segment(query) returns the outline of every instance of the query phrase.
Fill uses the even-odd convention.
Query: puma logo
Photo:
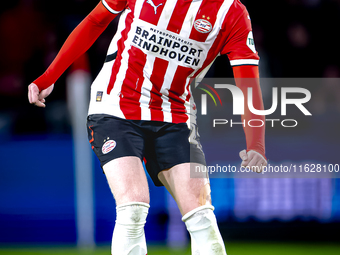
[[[157,13],[157,8],[162,5],[164,4],[162,3],[160,3],[160,4],[156,6],[152,0],[148,0],[145,2],[149,4],[154,8],[155,16]]]

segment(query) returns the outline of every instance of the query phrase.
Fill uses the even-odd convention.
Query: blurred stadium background
[[[12,0],[1,3],[0,13],[0,227],[0,254],[109,254],[109,246],[115,218],[115,204],[98,161],[93,155],[79,159],[74,152],[79,140],[74,134],[74,130],[79,127],[72,126],[72,106],[80,104],[80,111],[87,112],[87,107],[74,100],[68,84],[73,81],[71,72],[66,72],[58,81],[52,94],[47,100],[47,109],[41,109],[29,105],[27,99],[27,86],[46,69],[71,31],[96,4],[99,0]],[[340,87],[339,80],[340,72],[339,34],[337,26],[340,22],[340,0],[313,0],[257,1],[243,0],[252,19],[256,47],[261,57],[260,68],[262,77],[290,78],[295,77],[324,78],[325,84],[308,87],[312,94],[312,99],[307,106],[314,115],[302,121],[296,129],[288,131],[282,128],[267,129],[267,157],[273,162],[291,161],[297,163],[310,160],[314,162],[339,164],[340,120]],[[218,222],[227,245],[227,254],[340,254],[340,179],[230,179],[212,179],[212,197]],[[146,227],[146,238],[151,245],[149,254],[189,254],[189,238],[180,219],[180,214],[173,201],[163,188],[156,188],[150,181],[151,208]],[[238,151],[245,146],[242,128],[230,130],[222,133],[213,133],[203,122],[200,126],[202,142],[208,161],[214,162],[218,159],[227,158],[224,163],[238,164]],[[107,47],[115,30],[115,20],[88,52],[90,74],[92,78],[98,73],[105,58]],[[219,57],[209,73],[210,77],[232,77],[232,71],[226,58]],[[84,191],[78,189],[79,181],[76,167],[83,162],[90,162],[89,179],[79,182],[85,184]],[[262,86],[266,106],[271,104],[271,85]],[[88,148],[86,133],[81,139]],[[294,111],[291,117],[302,115]],[[81,222],[88,222],[84,228]]]

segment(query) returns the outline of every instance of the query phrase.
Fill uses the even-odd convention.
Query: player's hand
[[[267,166],[267,160],[259,153],[255,151],[251,150],[247,152],[246,150],[241,150],[243,151],[240,151],[239,155],[242,160],[241,167],[248,168],[248,167],[254,172],[260,173],[263,171],[263,167]]]
[[[46,107],[45,103],[45,99],[52,91],[54,87],[54,84],[53,84],[49,87],[39,92],[39,89],[37,85],[33,83],[31,83],[28,87],[28,97],[30,104],[34,104],[39,107]]]

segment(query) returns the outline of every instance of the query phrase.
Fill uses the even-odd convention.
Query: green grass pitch
[[[230,255],[284,255],[328,255],[340,255],[340,244],[322,243],[317,243],[313,242],[309,243],[302,243],[284,242],[280,243],[266,242],[230,242],[226,244],[227,254]],[[47,254],[52,255],[110,255],[110,247],[107,246],[103,247],[98,247],[92,251],[80,251],[73,247],[70,248],[66,247],[35,247],[33,246],[27,247],[22,246],[17,248],[4,247],[0,247],[0,255],[43,255]],[[164,246],[154,246],[150,245],[148,248],[148,255],[190,255],[190,249],[182,250],[172,250]]]

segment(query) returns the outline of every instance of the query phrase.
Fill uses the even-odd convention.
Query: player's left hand
[[[246,150],[241,150],[243,151],[240,151],[239,155],[242,160],[241,167],[245,167],[244,168],[248,167],[254,172],[260,173],[263,171],[263,167],[267,166],[267,160],[259,153],[255,151],[251,150],[247,152]]]
[[[47,88],[41,91],[39,91],[39,89],[37,85],[33,83],[31,83],[28,87],[28,97],[30,104],[34,104],[39,107],[46,107],[45,103],[45,99],[52,91],[54,87],[54,84],[53,84]]]

